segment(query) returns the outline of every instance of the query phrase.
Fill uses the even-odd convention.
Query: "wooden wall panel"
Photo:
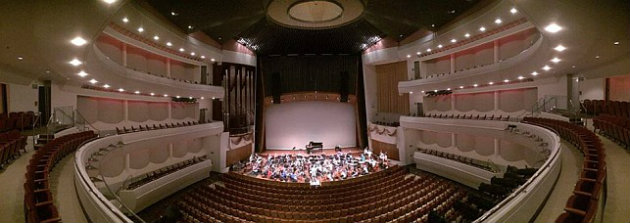
[[[390,144],[382,142],[375,140],[372,139],[371,142],[372,142],[372,146],[373,154],[379,155],[381,151],[387,154],[388,158],[394,160],[400,160],[399,157],[399,152],[396,144]]]
[[[409,114],[409,94],[405,94],[399,95],[398,88],[398,82],[407,80],[407,69],[406,61],[394,63],[379,65],[376,66],[377,83],[377,98],[378,112],[402,114]]]
[[[226,166],[231,166],[231,165],[240,161],[248,158],[251,154],[252,150],[251,148],[252,144],[251,143],[246,145],[233,149],[227,151],[226,154]]]

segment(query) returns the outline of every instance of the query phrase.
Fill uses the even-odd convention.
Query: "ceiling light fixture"
[[[600,57],[598,54],[596,57],[595,55],[595,59],[599,59]]]
[[[449,91],[452,89],[450,88],[445,89],[448,91]]]
[[[406,57],[409,58],[412,56],[408,54]]]
[[[473,87],[478,87],[478,84],[473,84]]]
[[[479,31],[484,32],[486,31],[486,28],[482,26],[479,28]]]
[[[413,91],[410,91],[409,94],[413,94]]]
[[[435,91],[434,89],[434,92],[438,92],[437,88]]]
[[[467,32],[464,36],[467,38],[471,37],[470,36],[469,32],[468,34]]]
[[[194,98],[191,96],[188,98],[191,100]]]
[[[95,79],[91,79],[90,81],[89,79],[89,83],[94,84],[98,83],[99,82]]]
[[[493,82],[492,81],[487,84],[492,85],[495,83]]]
[[[87,76],[89,74],[82,70],[76,74],[81,77],[82,77],[82,78]]]
[[[191,24],[190,26],[189,24],[188,29],[192,30],[194,28]]]
[[[556,63],[558,63],[562,60],[557,57],[555,57],[549,61],[552,61],[550,62]]]
[[[158,39],[159,41],[159,37],[160,36],[157,35],[153,36],[153,39],[157,41]]]
[[[179,15],[179,14],[173,11],[172,10],[170,14],[173,16],[175,16]]]
[[[76,67],[77,66],[81,65],[82,63],[82,61],[78,60],[80,59],[75,58],[69,62],[70,64]]]
[[[510,11],[511,14],[515,14],[519,11],[515,8],[511,8]]]
[[[112,4],[116,2],[118,0],[101,0],[104,2],[108,4]]]
[[[142,33],[144,30],[144,28],[142,27],[140,27],[137,29],[139,33]]]
[[[130,20],[126,17],[125,17],[122,19],[123,23],[128,23],[129,21]]]
[[[202,100],[204,100],[206,98],[202,96],[202,97],[199,98]]]
[[[459,86],[460,89],[463,89],[465,87],[463,86]]]
[[[155,96],[155,93],[151,92],[150,94],[151,96]]]
[[[168,97],[168,94],[164,94],[163,97]]]
[[[103,87],[107,89],[108,88],[110,88],[110,85],[106,84],[104,84]]]
[[[133,93],[136,94],[140,94],[140,91],[137,90]]]
[[[200,56],[201,59],[205,59],[206,57],[203,55]]]
[[[546,31],[552,33],[556,33],[562,30],[563,28],[555,23],[552,23],[550,24],[544,28],[545,30]]]
[[[179,99],[181,97],[178,95],[175,97]]]
[[[444,46],[440,44],[436,47],[441,48]]]
[[[184,48],[180,48],[179,50],[180,52],[184,52],[186,50]]]
[[[211,62],[214,62],[217,61],[213,58],[211,58]]]
[[[418,51],[417,53],[416,51],[416,55],[420,56],[421,54],[422,53]]]
[[[620,43],[619,41],[616,41],[612,44],[617,45],[621,44]]]
[[[85,39],[79,36],[76,37],[70,41],[73,45],[78,46],[82,46],[86,44],[88,42]]]
[[[16,58],[21,61],[21,60],[25,59],[24,58],[20,56]]]
[[[561,52],[565,50],[566,50],[566,46],[565,48],[563,45],[559,45],[554,48],[553,49],[559,52]]]
[[[191,52],[190,54],[191,56],[195,56],[197,54],[195,52]]]
[[[504,79],[504,83],[509,83],[510,80],[508,79]]]
[[[542,67],[543,70],[548,71],[552,68],[551,67],[547,65],[543,66],[545,67]]]
[[[497,24],[501,24],[502,22],[503,21],[499,18],[495,19],[494,23]]]
[[[424,89],[422,92],[421,90],[421,93],[425,93]]]
[[[171,42],[167,42],[166,45],[170,47],[171,45],[172,47],[172,43]]]
[[[119,88],[118,90],[119,92],[123,92],[126,91],[122,88]]]
[[[452,43],[456,43],[458,41],[455,39],[451,39],[450,42]]]
[[[522,76],[518,76],[517,79],[519,80],[523,80],[525,78]]]
[[[425,51],[429,52],[433,51],[429,48]]]
[[[535,71],[531,73],[532,76],[536,76],[539,74],[537,73],[539,72]]]

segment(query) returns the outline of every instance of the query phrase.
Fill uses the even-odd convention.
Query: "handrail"
[[[102,177],[101,178],[100,180],[102,181],[108,191],[119,203],[125,210],[137,219],[140,220],[141,223],[146,223],[146,221],[140,217],[132,210],[123,203],[120,198],[117,194],[113,192],[107,183],[104,177],[105,176],[103,176],[99,174],[98,176]]]
[[[98,134],[100,131],[99,129],[95,127],[89,122],[84,117],[78,110],[79,109],[75,109],[75,111],[74,111],[78,116],[79,117],[80,117],[83,122],[88,124],[93,130],[97,131]]]

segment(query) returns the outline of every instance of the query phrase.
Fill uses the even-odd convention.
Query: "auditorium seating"
[[[63,136],[55,139],[49,142],[42,148],[36,151],[29,162],[25,176],[24,191],[24,210],[26,222],[62,222],[56,209],[50,188],[50,182],[49,175],[54,167],[62,158],[71,153],[80,145],[86,141],[96,137],[93,131],[87,131]]]
[[[5,167],[10,161],[15,159],[21,155],[21,151],[26,152],[26,137],[21,135],[16,129],[12,131],[3,133],[0,133],[0,169],[4,169]]]
[[[601,114],[593,118],[593,124],[595,131],[599,131],[599,133],[610,138],[614,141],[626,148],[630,148],[630,118],[626,117],[614,116],[605,114]]]
[[[11,112],[7,115],[8,114],[0,114],[0,132],[4,132],[14,130],[21,130],[32,129],[33,125],[36,124],[35,122],[37,115],[32,111],[25,112]]]
[[[205,155],[200,157],[194,157],[191,159],[187,160],[168,166],[162,168],[148,173],[137,176],[131,179],[129,185],[124,189],[132,190],[146,184],[172,173],[205,160],[208,158]]]
[[[432,113],[434,114],[429,113],[424,116],[424,117],[433,118],[455,119],[460,119],[481,120],[485,120],[506,121],[510,121],[510,115],[506,115],[484,114],[452,114]]]
[[[606,114],[614,116],[624,117],[626,118],[630,117],[630,102],[618,101],[594,100],[587,100],[582,101],[581,112],[590,115],[597,116],[601,114]]]
[[[526,117],[523,121],[524,122],[541,126],[554,130],[564,139],[572,144],[582,152],[584,156],[580,177],[574,189],[573,194],[567,202],[564,212],[556,220],[556,222],[593,222],[603,185],[606,175],[605,151],[597,135],[583,127],[559,120]]]
[[[417,151],[427,154],[439,157],[456,161],[472,166],[489,171],[494,172],[498,171],[496,169],[492,168],[492,164],[490,162],[478,160],[467,157],[449,153],[444,152],[436,150],[423,148],[417,148]]]
[[[383,171],[350,180],[338,181],[319,187],[311,187],[307,184],[293,183],[283,183],[258,179],[234,173],[223,174],[222,184],[206,185],[198,186],[187,193],[177,203],[182,216],[177,222],[315,222],[319,223],[332,222],[398,222],[427,221],[428,213],[432,210],[451,222],[461,217],[453,208],[454,203],[465,197],[467,192],[440,178],[430,175],[422,175],[418,177],[409,177],[405,168],[396,166]]]
[[[200,124],[199,122],[195,121],[188,121],[186,122],[167,123],[163,124],[162,123],[158,124],[154,124],[150,126],[148,124],[142,125],[138,125],[137,127],[133,126],[132,125],[129,129],[125,126],[121,127],[123,128],[116,127],[116,130],[117,134],[123,134],[136,132],[163,129],[181,127],[196,125]]]

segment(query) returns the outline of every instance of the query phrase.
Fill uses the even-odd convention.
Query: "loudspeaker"
[[[282,93],[281,84],[281,78],[280,73],[276,72],[275,71],[272,75],[271,91],[273,99],[273,103],[278,104],[282,103],[281,102],[281,98],[280,97]]]
[[[347,102],[348,100],[348,96],[349,90],[348,81],[349,75],[347,71],[343,71],[341,72],[340,73],[340,85],[339,89],[340,99],[341,102]]]

